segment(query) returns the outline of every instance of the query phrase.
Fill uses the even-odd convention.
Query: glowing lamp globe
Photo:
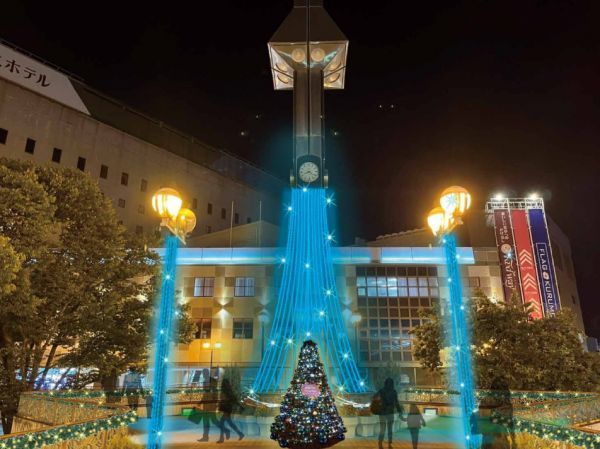
[[[326,55],[325,51],[322,48],[318,47],[312,49],[310,55],[311,53],[311,59],[315,62],[320,63],[324,59]]]
[[[166,218],[175,219],[178,215],[182,206],[182,199],[179,193],[175,189],[169,188],[161,188],[152,196],[152,209],[162,218]]]
[[[186,234],[192,232],[196,225],[196,218],[195,214],[191,210],[186,208],[181,208],[176,218],[176,228]]]
[[[295,48],[292,52],[291,55],[292,59],[297,63],[301,63],[305,61],[306,55],[303,49],[299,48]]]
[[[429,226],[435,236],[439,235],[444,230],[446,218],[445,217],[445,211],[440,207],[434,207],[429,213],[427,219],[428,226]]]
[[[458,218],[462,216],[471,205],[471,196],[465,188],[458,186],[453,186],[446,189],[441,193],[440,200],[440,204],[442,208],[448,216]]]

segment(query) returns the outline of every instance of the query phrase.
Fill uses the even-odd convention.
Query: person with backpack
[[[372,399],[370,408],[372,413],[379,416],[380,429],[378,442],[380,449],[383,447],[383,439],[387,429],[389,447],[391,447],[392,442],[393,428],[395,417],[397,411],[400,419],[405,420],[404,415],[404,411],[398,400],[398,394],[394,387],[394,382],[392,378],[387,378],[384,383],[384,387],[378,391]]]

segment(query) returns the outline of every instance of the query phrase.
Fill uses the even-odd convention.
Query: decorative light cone
[[[179,192],[172,188],[161,188],[152,196],[152,209],[162,218],[169,218],[174,220],[178,215],[182,206],[183,201]]]

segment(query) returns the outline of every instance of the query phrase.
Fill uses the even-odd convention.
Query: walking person
[[[417,449],[418,445],[419,433],[421,426],[425,427],[426,423],[419,409],[415,404],[411,404],[407,417],[407,426],[411,435],[413,449]]]
[[[388,377],[384,382],[384,387],[377,392],[372,400],[371,411],[379,416],[380,429],[378,443],[380,449],[382,449],[384,437],[387,429],[388,441],[388,446],[391,448],[393,436],[393,428],[395,417],[397,411],[400,419],[404,419],[403,416],[404,411],[398,400],[398,394],[394,387],[394,380]]]
[[[192,422],[198,425],[203,424],[203,436],[196,441],[203,442],[209,442],[210,427],[212,423],[223,433],[221,426],[221,421],[217,416],[217,401],[213,398],[212,394],[209,395],[205,394],[201,404],[201,408],[194,407],[189,419]],[[229,430],[225,429],[225,435],[226,439],[229,439]]]
[[[229,430],[226,425],[226,422],[230,429],[234,431],[238,434],[240,440],[242,440],[245,436],[232,420],[231,415],[238,404],[238,399],[228,378],[222,380],[221,393],[219,404],[219,409],[223,414],[219,424],[221,433],[220,434],[220,438],[216,443],[223,443],[225,435],[229,436]]]
[[[136,366],[130,366],[127,374],[125,375],[123,385],[123,393],[126,397],[130,410],[137,412],[139,402],[140,394],[142,390],[141,376],[137,371]]]

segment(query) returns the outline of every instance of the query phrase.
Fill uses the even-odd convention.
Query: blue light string
[[[286,385],[291,373],[284,373],[286,362],[296,359],[295,348],[305,340],[309,338],[318,343],[324,356],[326,371],[334,377],[340,389],[346,392],[363,392],[367,389],[359,373],[347,333],[337,292],[331,254],[331,233],[328,227],[327,208],[330,204],[323,188],[294,188],[292,192],[291,211],[288,207],[289,220],[288,235],[283,267],[282,280],[272,326],[261,364],[253,386],[253,391],[266,393],[276,391]]]
[[[462,283],[456,248],[456,238],[454,234],[450,233],[443,236],[442,241],[445,251],[448,274],[448,283],[450,294],[450,298],[445,319],[446,328],[449,332],[447,344],[451,346],[451,353],[454,363],[454,369],[450,371],[450,388],[460,392],[459,398],[461,409],[461,429],[465,449],[474,449],[478,447],[477,436],[472,434],[471,423],[471,418],[476,408],[475,391],[471,354],[470,339],[470,329],[467,322],[466,313],[468,309],[466,301],[462,293]]]
[[[174,316],[176,269],[177,252],[179,239],[170,234],[166,238],[166,251],[163,263],[163,272],[158,317],[156,323],[154,342],[155,343],[153,390],[151,419],[147,445],[147,449],[162,449],[163,416],[169,369],[169,351],[174,329]]]

